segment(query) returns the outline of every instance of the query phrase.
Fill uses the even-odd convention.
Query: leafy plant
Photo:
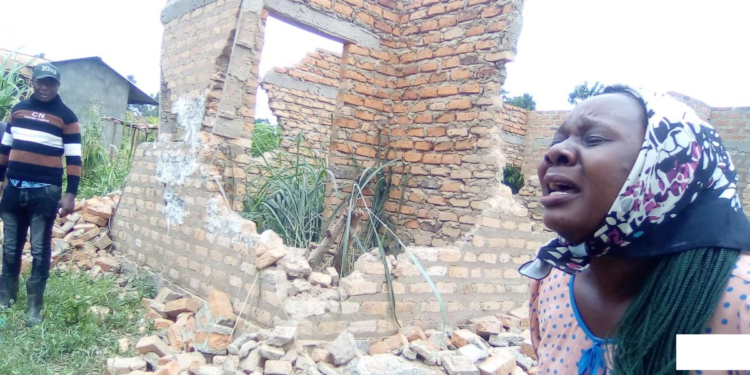
[[[6,56],[0,63],[0,120],[4,119],[9,115],[10,111],[18,102],[27,98],[31,95],[32,91],[31,86],[26,78],[21,75],[23,69],[27,67],[29,63],[22,64],[15,61],[16,52],[14,51]]]
[[[251,154],[254,157],[258,157],[267,152],[277,149],[282,139],[281,129],[279,126],[271,124],[266,120],[265,122],[261,121],[256,121],[252,139]]]
[[[89,276],[70,272],[52,272],[48,281],[44,313],[45,321],[32,329],[25,328],[27,299],[24,287],[20,288],[19,301],[10,309],[0,313],[0,318],[5,324],[0,326],[0,347],[4,353],[0,357],[0,373],[12,375],[40,374],[49,375],[99,374],[103,372],[102,363],[106,358],[123,355],[131,356],[136,354],[133,350],[120,354],[118,348],[118,339],[127,338],[134,344],[141,334],[138,320],[145,314],[140,301],[141,290],[131,285],[124,291],[118,286],[114,277],[108,276],[93,280]],[[92,311],[92,307],[109,309],[109,313],[98,316]]]
[[[509,97],[503,96],[504,103],[529,110],[536,110],[536,104],[533,98],[533,96],[527,93],[522,94],[524,95],[519,96]]]
[[[296,138],[296,152],[293,153],[281,150],[274,151],[271,155],[261,155],[264,162],[260,167],[261,176],[249,181],[247,188],[248,193],[243,202],[243,217],[255,221],[260,230],[271,229],[282,237],[288,246],[299,247],[308,247],[310,243],[318,241],[323,227],[323,213],[328,175],[326,161],[318,156],[305,156],[311,154],[301,144],[301,137]]]
[[[513,194],[517,194],[524,185],[524,177],[521,171],[518,167],[507,165],[504,169],[504,176],[503,183],[510,187]]]
[[[119,149],[114,149],[109,150],[102,145],[103,126],[98,106],[93,106],[87,110],[87,115],[81,125],[82,139],[82,157],[83,163],[81,181],[79,187],[79,196],[83,198],[89,198],[93,196],[102,195],[121,189],[130,170],[131,165],[130,161],[131,139],[127,131],[124,135]]]

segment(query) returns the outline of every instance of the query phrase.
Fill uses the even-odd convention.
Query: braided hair
[[[718,248],[698,248],[666,256],[660,260],[640,291],[627,309],[613,332],[617,342],[610,362],[614,364],[614,373],[618,375],[645,375],[681,373],[675,371],[676,361],[676,334],[700,334],[714,312],[740,254],[739,250]]]

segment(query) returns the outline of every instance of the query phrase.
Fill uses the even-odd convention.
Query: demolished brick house
[[[400,209],[400,234],[434,281],[448,309],[448,324],[455,325],[476,317],[526,309],[527,285],[516,270],[549,238],[534,211],[534,182],[522,192],[528,199],[515,198],[501,182],[505,164],[521,167],[528,177],[555,127],[564,117],[564,112],[531,112],[503,104],[499,93],[506,74],[505,63],[512,60],[521,26],[521,1],[501,0],[265,0],[170,0],[163,12],[161,142],[140,146],[113,224],[113,237],[119,252],[162,275],[166,280],[204,297],[217,288],[232,295],[236,310],[261,327],[292,320],[299,324],[301,337],[332,338],[346,328],[361,337],[390,335],[396,330],[385,282],[383,262],[367,255],[355,263],[355,271],[321,301],[320,294],[300,293],[281,267],[258,270],[259,245],[270,240],[258,235],[254,224],[239,217],[252,140],[255,100],[265,21],[269,14],[345,42],[338,67],[332,54],[316,53],[330,68],[322,70],[314,55],[295,68],[275,70],[262,84],[269,94],[271,107],[288,133],[302,132],[328,155],[330,167],[340,185],[350,183],[357,175],[351,159],[370,166],[376,156],[378,135],[387,136],[394,151],[389,157],[401,160],[408,175],[406,202]],[[441,320],[440,308],[428,284],[405,254],[390,259],[398,315],[402,323],[435,328]],[[733,134],[743,135],[750,123],[747,109],[709,110],[707,116],[726,114],[729,127],[738,127]],[[343,191],[328,188],[328,209],[345,199]],[[737,139],[737,155],[747,155],[744,140]],[[387,208],[395,214],[399,206],[396,198]],[[305,250],[286,249],[291,255]]]

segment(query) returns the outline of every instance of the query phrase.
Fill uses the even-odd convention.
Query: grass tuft
[[[107,358],[118,356],[135,356],[134,348],[138,338],[147,333],[139,333],[139,327],[146,324],[143,319],[145,311],[140,302],[141,297],[155,294],[152,285],[149,289],[145,280],[136,279],[125,290],[116,284],[114,277],[108,276],[93,280],[88,276],[71,272],[51,272],[45,296],[44,322],[32,328],[25,328],[27,300],[23,279],[19,293],[19,301],[9,310],[0,312],[0,374],[25,375],[59,374],[63,375],[100,374],[104,371],[103,365]],[[112,312],[102,321],[90,310],[94,305],[109,308]],[[128,353],[119,353],[118,340],[122,338],[129,338],[131,345]]]

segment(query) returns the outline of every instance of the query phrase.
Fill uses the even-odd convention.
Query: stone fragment
[[[166,319],[155,319],[154,322],[154,328],[158,330],[166,330],[170,328],[174,323],[173,321]]]
[[[409,342],[418,340],[422,340],[426,341],[427,337],[424,331],[420,328],[416,326],[407,326],[409,327],[404,327],[399,330],[400,333],[406,337]]]
[[[199,300],[187,297],[172,301],[166,303],[165,308],[165,313],[171,317],[175,317],[181,313],[188,312],[194,313],[199,311],[202,305],[202,304]]]
[[[475,340],[479,339],[482,340],[479,336],[468,330],[462,329],[454,331],[451,337],[451,341],[458,349],[466,345]]]
[[[279,347],[283,346],[290,342],[294,341],[296,337],[297,331],[297,327],[291,326],[277,326],[271,333],[269,339],[265,341],[267,345]]]
[[[111,239],[108,234],[103,234],[93,243],[94,247],[95,247],[100,250],[106,250],[113,243]]]
[[[287,361],[277,360],[268,360],[265,364],[264,371],[264,375],[291,375],[293,368],[291,363]]]
[[[104,256],[96,259],[95,264],[101,267],[104,272],[114,272],[120,269],[120,262],[114,258],[108,256]]]
[[[324,272],[330,276],[331,276],[332,281],[332,285],[337,285],[339,281],[340,276],[336,269],[333,267],[328,267],[324,270],[327,272]]]
[[[255,263],[256,267],[260,270],[270,266],[274,264],[279,260],[285,257],[287,252],[282,248],[278,248],[274,249],[271,249],[263,253],[263,254],[256,258]]]
[[[296,351],[292,349],[293,350],[288,350],[282,359],[283,361],[287,361],[291,363],[292,364],[296,363],[296,361],[299,357],[297,352]]]
[[[248,341],[242,345],[237,354],[241,359],[242,359],[248,356],[250,352],[254,350],[260,346],[261,345],[257,342],[253,341]]]
[[[309,357],[304,355],[300,355],[294,363],[295,365],[295,369],[301,370],[304,371],[308,369],[309,368],[316,368],[316,366],[315,361],[314,361]]]
[[[299,279],[294,279],[291,283],[291,285],[288,290],[288,296],[294,296],[302,292],[310,290],[312,288],[312,284],[307,280],[298,278]]]
[[[193,346],[196,350],[207,354],[216,354],[223,355],[227,354],[227,348],[231,339],[231,334],[227,333],[221,333],[206,331],[203,330],[196,333]]]
[[[212,323],[227,327],[233,327],[236,322],[236,318],[229,294],[214,289],[209,295],[208,302]]]
[[[529,327],[529,309],[526,307],[521,307],[519,308],[514,310],[509,313],[509,315],[516,318],[520,320],[520,328],[524,329],[528,329]]]
[[[415,352],[425,360],[436,359],[438,353],[440,349],[430,342],[421,340],[417,340],[410,343],[410,349]]]
[[[489,357],[489,352],[484,348],[478,346],[472,343],[462,347],[458,349],[458,353],[472,360],[472,363],[476,363],[481,361]]]
[[[105,322],[106,321],[108,316],[110,315],[111,311],[109,308],[101,306],[92,306],[88,309],[92,314],[96,320],[97,324],[101,324]]]
[[[227,350],[230,355],[236,355],[239,353],[242,346],[247,343],[254,340],[257,335],[252,335],[246,333],[236,338],[233,342],[228,345]]]
[[[480,371],[479,370],[471,359],[466,357],[462,355],[455,355],[451,356],[447,356],[442,359],[442,363],[445,370],[449,375],[479,375]]]
[[[183,331],[184,327],[181,325],[176,323],[172,325],[167,329],[167,337],[169,341],[170,345],[173,349],[181,351],[184,350],[185,343],[183,335]]]
[[[534,366],[535,366],[537,362],[516,350],[513,350],[510,354],[515,357],[515,360],[518,366],[522,368],[523,370],[528,371]]]
[[[163,287],[154,299],[156,302],[164,304],[173,301],[183,298],[183,295],[172,290],[171,288]]]
[[[521,344],[520,349],[520,353],[521,353],[533,359],[538,360],[537,355],[530,340],[526,340]]]
[[[197,370],[196,375],[224,375],[224,371],[221,367],[210,365],[206,365],[202,366],[200,366]]]
[[[297,255],[292,255],[288,254],[284,258],[279,260],[277,263],[279,267],[287,273],[290,277],[297,278],[305,278],[312,273],[312,269],[306,259],[301,256]]]
[[[157,336],[151,336],[140,339],[136,345],[136,351],[141,354],[144,354],[152,352],[162,357],[173,353],[173,350],[166,344]]]
[[[270,250],[279,249],[283,250],[284,246],[283,241],[280,236],[271,230],[265,230],[261,235],[257,246],[255,250],[256,254],[256,257],[260,256]]]
[[[493,316],[486,316],[488,317],[476,318],[471,320],[472,330],[478,335],[485,339],[489,338],[490,335],[497,334],[505,332],[503,328],[503,324],[497,317]]]
[[[130,342],[128,338],[122,338],[118,340],[118,344],[119,350],[120,353],[124,353],[128,351],[130,346]]]
[[[334,365],[339,366],[347,364],[356,354],[356,341],[353,334],[348,330],[344,330],[329,346],[329,350],[334,361]]]
[[[145,360],[139,357],[127,358],[121,358],[111,358],[107,360],[106,365],[106,370],[107,374],[112,375],[121,375],[128,374],[134,371],[145,370],[147,365]]]
[[[283,349],[267,345],[262,345],[260,348],[260,355],[264,358],[270,360],[279,360],[285,355],[285,351]]]
[[[511,333],[501,333],[497,334],[494,334],[489,337],[489,344],[495,347],[500,347],[519,346],[523,344],[524,340],[523,336],[517,334]]]
[[[408,341],[405,336],[401,334],[397,334],[388,338],[369,347],[369,355],[392,353],[408,345]]]
[[[197,368],[203,365],[207,364],[206,358],[200,353],[196,352],[192,352],[190,353],[184,353],[176,354],[165,356],[160,358],[160,364],[165,365],[172,362],[176,362],[178,371],[191,371],[189,370],[197,371]]]
[[[363,273],[359,271],[354,271],[346,277],[340,279],[340,286],[347,294],[351,296],[375,294],[380,291],[380,283],[378,283],[367,280]]]
[[[315,362],[320,362],[333,363],[333,358],[331,354],[328,350],[321,348],[316,348],[311,351],[310,355],[311,359]]]
[[[114,203],[111,199],[105,198],[101,198],[97,197],[88,200],[84,203],[83,214],[86,215],[91,215],[102,218],[102,219],[109,220],[113,214]]]
[[[417,362],[411,362],[392,354],[380,354],[373,356],[366,356],[352,360],[349,367],[345,368],[344,373],[347,374],[370,375],[434,375],[438,373],[433,369],[427,367]]]
[[[508,352],[501,351],[495,353],[488,359],[478,366],[481,375],[509,375],[516,367],[516,360],[514,356]]]
[[[262,365],[263,359],[260,353],[260,349],[255,349],[249,353],[249,355],[241,360],[239,366],[239,370],[243,371],[247,374],[252,373],[257,368]]]
[[[332,279],[330,275],[325,274],[321,273],[314,272],[309,275],[308,281],[314,286],[318,285],[324,288],[329,288],[332,283]]]
[[[401,352],[402,356],[410,360],[416,360],[417,358],[417,353],[410,348],[410,345],[404,345]]]
[[[324,375],[341,375],[341,372],[328,363],[320,362],[318,364],[317,362],[317,367],[318,371]]]

